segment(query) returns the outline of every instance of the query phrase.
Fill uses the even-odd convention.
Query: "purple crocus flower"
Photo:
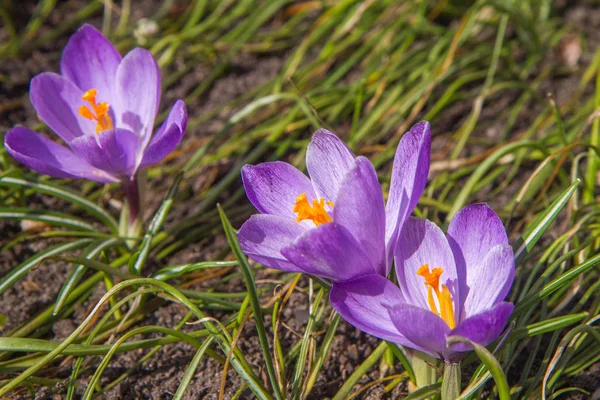
[[[431,129],[426,121],[415,125],[402,139],[397,148],[393,169],[389,198],[385,208],[381,189],[374,167],[368,159],[362,156],[356,157],[340,139],[332,133],[323,129],[317,130],[308,146],[306,162],[310,179],[296,168],[284,162],[267,162],[255,166],[247,165],[242,169],[242,176],[248,199],[262,214],[252,216],[239,230],[238,235],[242,249],[251,258],[269,267],[286,271],[301,272],[337,281],[349,280],[362,275],[378,274],[386,277],[391,269],[392,254],[402,226],[414,208],[424,189],[429,167]]]
[[[458,361],[462,358],[461,352],[470,350],[469,345],[457,344],[450,347],[446,346],[446,337],[454,335],[462,336],[478,344],[487,345],[496,340],[505,327],[513,308],[513,304],[503,301],[511,288],[515,272],[514,256],[504,228],[499,218],[486,204],[476,204],[464,208],[455,215],[450,224],[447,236],[433,223],[424,219],[410,218],[404,226],[398,241],[395,253],[396,271],[400,288],[384,277],[374,274],[343,283],[334,283],[330,297],[332,305],[346,320],[359,329],[383,339],[436,356],[450,363]]]
[[[152,135],[160,100],[161,83],[159,67],[150,52],[141,48],[136,48],[123,57],[101,33],[90,25],[83,25],[69,40],[63,52],[60,65],[61,74],[47,72],[39,74],[32,79],[30,87],[30,99],[40,118],[67,144],[68,148],[46,138],[24,127],[13,128],[5,135],[5,147],[14,158],[38,172],[60,178],[83,178],[105,183],[121,182],[127,195],[132,219],[137,215],[139,203],[136,175],[139,170],[160,161],[177,146],[182,138],[187,122],[186,107],[180,99],[176,102],[162,126]]]

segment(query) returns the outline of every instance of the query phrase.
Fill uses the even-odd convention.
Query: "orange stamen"
[[[78,111],[81,116],[87,119],[97,122],[96,130],[96,134],[103,131],[113,129],[112,119],[108,113],[110,107],[108,103],[104,102],[96,103],[97,89],[90,89],[83,94],[82,99],[89,103],[90,107],[86,106],[81,106]]]
[[[423,264],[417,271],[417,275],[422,276],[425,280],[425,284],[428,288],[428,304],[431,311],[443,319],[452,330],[456,326],[452,298],[447,285],[441,285],[441,290],[439,289],[440,285],[439,280],[444,271],[441,267],[437,267],[430,271],[428,264]],[[439,305],[439,311],[435,301],[434,294]]]
[[[335,206],[331,201],[326,201],[322,198],[318,200],[312,200],[312,206],[308,201],[306,193],[302,193],[296,200],[293,210],[293,212],[298,213],[296,221],[300,222],[304,220],[309,220],[313,221],[315,225],[319,225],[332,222],[332,219],[325,209],[325,204],[331,207]]]

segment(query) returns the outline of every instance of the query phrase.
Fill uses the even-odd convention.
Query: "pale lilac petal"
[[[389,309],[406,302],[399,288],[386,278],[380,275],[374,274],[365,276],[346,282],[333,283],[330,295],[330,300],[333,307],[347,322],[360,330],[384,340],[405,346],[422,350],[399,333],[391,318]]]
[[[461,291],[461,295],[463,299],[463,319],[479,313],[484,310],[492,307],[497,303],[504,300],[512,285],[515,274],[514,254],[510,245],[498,245],[490,250],[483,260],[480,266],[467,270],[467,276],[476,270],[472,275],[468,285],[465,291]]]
[[[471,316],[463,321],[449,333],[449,337],[453,335],[465,337],[475,343],[487,346],[499,337],[505,328],[508,320],[514,308],[512,303],[502,302],[497,304],[492,308],[475,315]],[[471,345],[459,343],[451,346],[452,351],[468,351],[472,349]]]
[[[185,131],[187,123],[187,112],[185,104],[179,99],[171,110],[167,118],[158,130],[153,136],[145,151],[140,165],[140,169],[157,163],[161,161],[170,153],[175,149],[181,140]]]
[[[308,146],[306,159],[307,169],[318,197],[323,198],[328,201],[336,202],[337,195],[347,172],[354,167],[354,156],[344,142],[331,132],[324,129],[319,129],[314,135]]]
[[[456,269],[452,253],[445,235],[437,225],[425,219],[410,217],[405,224],[399,238],[395,254],[396,270],[400,287],[408,302],[422,308],[429,309],[427,298],[427,289],[424,278],[416,273],[424,263],[432,270],[436,267],[441,267],[444,271],[440,278],[440,283],[447,286],[453,298],[455,310],[460,310],[458,287]]]
[[[146,148],[151,136],[160,100],[161,80],[159,68],[150,51],[140,48],[135,48],[124,57],[117,70],[117,86],[119,101],[115,108],[118,127],[127,129],[132,131],[142,138],[142,148]]]
[[[501,221],[492,209],[486,204],[473,204],[458,211],[449,224],[447,235],[456,261],[462,295],[464,301],[469,290],[476,282],[485,279],[480,276],[487,273],[482,267],[484,259],[490,250],[496,246],[509,244],[506,231]]]
[[[420,348],[426,349],[429,354],[433,353],[440,358],[446,351],[446,337],[450,329],[446,323],[438,316],[429,311],[416,306],[405,304],[393,306],[389,308],[391,318],[397,329],[405,338]]]
[[[296,239],[307,230],[302,225],[297,223],[292,220],[273,215],[253,215],[250,219],[245,222],[238,232],[238,238],[242,249],[246,255],[255,261],[260,263],[268,267],[285,271],[300,272],[301,270],[293,264],[288,261],[281,253],[281,249],[287,247]]]
[[[98,90],[98,101],[105,101],[111,104],[115,101],[115,92],[117,69],[121,60],[121,56],[114,46],[95,28],[87,24],[79,28],[77,32],[71,36],[63,51],[61,62],[61,74],[72,82],[83,92],[93,88]]]
[[[282,249],[281,253],[291,262],[298,266],[303,272],[337,281],[349,280],[359,276],[371,274],[376,272],[369,258],[361,249],[359,245],[350,232],[342,226],[335,223],[327,223],[309,230],[305,233],[290,246]]]
[[[100,132],[95,136],[88,135],[79,137],[71,142],[71,146],[74,152],[93,166],[116,176],[123,177],[133,177],[136,167],[136,155],[138,151],[139,143],[139,138],[132,131],[118,129]]]
[[[30,99],[32,104],[40,118],[59,136],[67,143],[80,136],[87,134],[94,134],[96,130],[96,123],[80,116],[78,110],[80,106],[87,105],[82,98],[83,92],[71,82],[67,79],[55,73],[42,73],[33,78],[30,85]]]
[[[430,162],[431,135],[429,122],[423,121],[413,126],[402,138],[397,148],[394,160],[388,199],[386,206],[386,241],[388,252],[388,273],[391,266],[392,253],[396,246],[397,239],[404,223],[416,206],[424,190],[429,170]]]
[[[347,173],[333,209],[333,218],[336,223],[342,225],[351,232],[363,251],[367,254],[379,274],[386,276],[385,239],[385,214],[383,196],[374,167],[369,160],[364,157],[358,157],[355,162],[356,166]]]
[[[94,167],[68,149],[26,128],[16,127],[6,133],[5,138],[5,147],[10,155],[23,164],[40,173],[45,174],[58,178],[82,178],[107,183],[117,182],[119,180],[112,175]]]
[[[262,163],[256,166],[248,165],[244,166],[241,171],[243,182],[247,197],[257,210],[262,213],[277,215],[295,220],[298,215],[293,211],[297,197],[305,193],[309,202],[315,198],[314,191],[311,183],[307,176],[291,165],[287,163],[277,161]],[[311,222],[307,221],[302,221],[305,226],[315,225]]]

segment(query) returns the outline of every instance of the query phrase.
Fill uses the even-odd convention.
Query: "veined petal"
[[[330,300],[333,307],[345,320],[358,329],[381,339],[412,348],[423,350],[400,334],[391,318],[389,310],[406,302],[399,288],[386,278],[377,274],[363,276],[350,281],[333,283],[330,295]]]
[[[117,87],[119,98],[118,104],[114,106],[117,120],[116,126],[130,130],[137,134],[142,139],[141,148],[145,149],[151,137],[155,119],[160,101],[161,80],[159,68],[150,51],[140,48],[135,48],[124,57],[117,70]],[[141,152],[139,157],[141,161]]]
[[[139,146],[139,137],[130,131],[122,129],[116,129],[99,132],[97,136],[88,135],[77,138],[70,143],[73,150],[90,164],[99,169],[119,177],[130,177],[134,175],[136,167],[136,156]]]
[[[82,98],[83,92],[69,80],[57,74],[48,72],[37,75],[33,78],[30,85],[30,98],[31,102],[39,116],[53,131],[67,143],[80,136],[87,134],[93,134],[96,130],[96,124],[93,122],[80,116],[78,112],[79,107],[85,104]]]
[[[504,300],[512,285],[515,274],[514,254],[510,245],[498,245],[490,250],[479,266],[476,266],[467,270],[467,277],[472,274],[465,291],[461,291],[461,295],[463,299],[463,319],[479,313],[490,308],[500,301]]]
[[[368,257],[379,274],[386,277],[385,228],[385,213],[383,197],[375,169],[369,160],[362,156],[355,159],[355,167],[348,172],[342,183],[341,189],[333,209],[333,218],[336,223],[341,225],[350,231]]]
[[[307,176],[291,165],[287,163],[277,161],[275,162],[267,162],[256,165],[245,165],[242,169],[242,178],[247,197],[257,210],[262,213],[277,215],[295,220],[297,216],[293,210],[297,197],[305,192],[309,202],[315,198],[314,191],[311,183]],[[312,222],[304,220],[301,224],[308,227]]]
[[[114,46],[93,26],[85,24],[72,35],[64,49],[61,60],[61,74],[76,85],[83,92],[92,89],[97,89],[99,95],[98,99],[112,104],[115,99],[114,89],[116,85],[116,78],[118,66],[121,61],[121,56]]]
[[[113,175],[94,167],[68,149],[26,128],[17,127],[8,131],[5,137],[5,147],[10,155],[23,164],[40,173],[49,175],[58,178],[83,178],[105,183],[112,183],[119,180]]]
[[[302,272],[302,270],[290,262],[281,254],[281,250],[289,245],[306,231],[305,227],[290,219],[284,218],[279,216],[262,214],[264,215],[254,215],[242,225],[237,235],[242,249],[246,255],[255,261],[260,263],[270,268],[293,272]]]
[[[505,302],[497,303],[493,308],[484,311],[476,315],[471,316],[463,321],[454,329],[448,335],[455,335],[464,337],[476,343],[486,346],[498,338],[506,326],[508,320],[514,308],[513,304]],[[460,343],[450,347],[454,351],[467,351],[472,350],[472,346]]]
[[[509,245],[506,231],[501,221],[492,209],[486,204],[474,204],[461,209],[452,219],[448,228],[448,240],[453,251],[457,266],[461,291],[464,299],[470,289],[479,281],[486,280],[480,276],[491,272],[482,269],[484,259],[491,249],[499,245]]]
[[[291,245],[283,249],[281,253],[291,262],[298,266],[302,272],[330,279],[334,281],[345,281],[364,275],[372,274],[376,272],[369,258],[362,250],[356,240],[346,228],[333,222],[321,225],[306,232]]]
[[[460,310],[457,274],[454,259],[448,242],[444,234],[437,225],[425,219],[410,217],[406,222],[399,237],[395,253],[396,269],[399,285],[408,302],[428,310],[428,289],[423,277],[416,273],[424,265],[428,265],[431,270],[438,267],[444,269],[439,282],[448,287],[454,304],[454,310]],[[458,319],[458,311],[455,311],[455,319]]]
[[[344,142],[331,132],[324,129],[319,129],[314,135],[308,146],[306,159],[307,169],[313,184],[317,197],[330,201],[335,203],[340,188],[347,172],[354,167],[354,156]]]
[[[167,118],[158,130],[153,136],[145,151],[139,169],[143,168],[147,166],[155,164],[161,161],[170,153],[175,149],[181,140],[185,131],[188,117],[186,107],[182,100],[178,100],[171,110]]]
[[[407,304],[403,304],[388,308],[391,318],[397,329],[406,339],[418,346],[417,350],[424,349],[428,353],[441,358],[446,351],[446,337],[450,329],[446,323],[438,316],[427,310],[419,307]]]
[[[394,160],[388,199],[386,206],[386,241],[388,252],[388,273],[391,266],[391,259],[401,230],[404,223],[416,206],[424,190],[430,166],[431,137],[430,126],[428,122],[422,121],[413,126],[402,138],[397,148]]]

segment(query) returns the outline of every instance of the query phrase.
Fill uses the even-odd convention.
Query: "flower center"
[[[108,114],[109,108],[109,104],[105,102],[96,103],[97,89],[90,89],[83,94],[82,99],[89,103],[90,107],[84,105],[80,107],[78,111],[81,116],[87,119],[97,122],[96,130],[96,134],[106,130],[114,129],[111,118]]]
[[[293,210],[293,212],[297,213],[297,218],[296,220],[298,223],[304,220],[312,220],[316,226],[327,223],[332,222],[332,219],[325,209],[326,204],[333,208],[334,205],[331,201],[325,201],[322,197],[318,200],[312,200],[312,205],[308,201],[306,193],[303,193],[297,197]]]
[[[431,311],[443,319],[452,330],[455,326],[455,321],[452,301],[452,297],[446,285],[441,285],[441,291],[439,288],[440,286],[439,279],[444,271],[441,267],[437,267],[430,271],[428,264],[424,264],[417,270],[417,275],[421,276],[425,279],[425,284],[428,288],[428,301]],[[434,298],[435,293],[439,306],[439,310]]]

